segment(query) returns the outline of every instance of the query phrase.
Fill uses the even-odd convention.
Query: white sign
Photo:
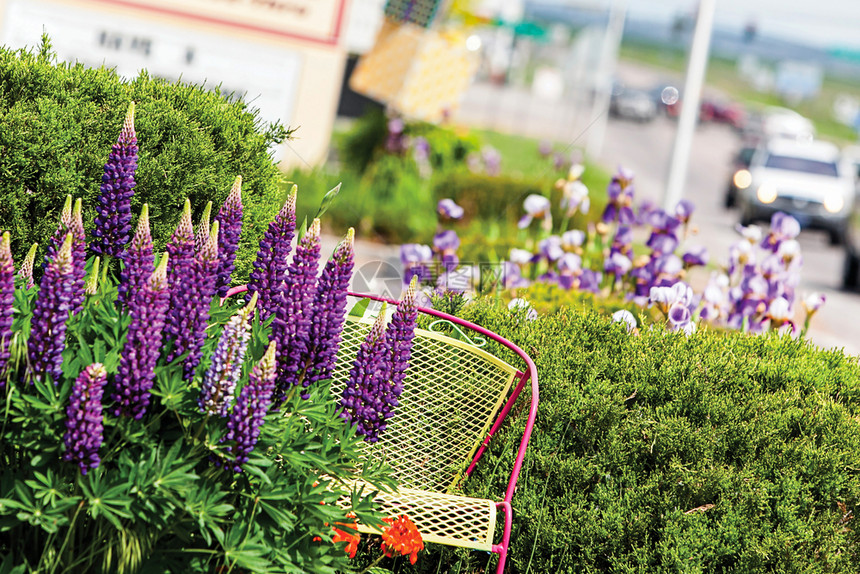
[[[3,40],[11,48],[38,47],[43,29],[48,34],[59,60],[115,68],[119,75],[128,79],[136,77],[141,69],[146,69],[152,76],[202,85],[211,88],[220,85],[222,94],[235,94],[259,109],[261,118],[266,122],[289,121],[293,114],[302,59],[297,51],[268,45],[264,51],[259,45],[235,38],[226,43],[223,37],[202,31],[180,28],[167,24],[150,22],[111,12],[99,12],[36,0],[11,0],[8,5],[3,24]]]

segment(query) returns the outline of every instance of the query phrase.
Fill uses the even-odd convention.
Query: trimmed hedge
[[[47,39],[38,52],[0,48],[0,228],[11,232],[14,257],[20,262],[33,242],[40,242],[40,257],[47,239],[56,228],[66,194],[83,198],[85,228],[91,230],[104,162],[118,136],[130,101],[136,101],[136,129],[140,151],[132,209],[135,221],[143,203],[149,203],[153,240],[160,251],[176,226],[186,196],[193,204],[195,224],[207,201],[213,201],[213,215],[225,199],[237,174],[243,176],[243,199],[250,211],[265,211],[244,229],[241,249],[253,251],[265,228],[258,227],[270,210],[266,204],[278,195],[279,172],[270,155],[270,146],[290,135],[282,125],[262,125],[257,111],[240,101],[229,101],[218,92],[151,78],[145,73],[126,83],[112,71],[54,62]],[[246,277],[252,256],[239,258],[248,269],[239,268],[237,276]]]
[[[860,538],[855,517],[860,511],[860,365],[856,357],[818,349],[807,342],[783,337],[700,331],[689,337],[655,327],[630,336],[624,327],[588,308],[566,309],[528,323],[522,315],[512,315],[503,304],[483,301],[462,308],[460,315],[514,340],[536,360],[540,378],[540,411],[513,503],[515,517],[508,573],[667,572],[860,572]],[[468,495],[501,497],[508,478],[497,469],[509,469],[526,419],[522,408],[491,444],[488,455],[465,487]],[[421,571],[465,571],[486,565],[487,558],[435,547],[419,563]]]

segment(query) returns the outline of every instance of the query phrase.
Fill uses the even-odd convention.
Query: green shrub
[[[122,81],[112,70],[54,63],[47,40],[38,53],[0,49],[0,210],[0,227],[11,232],[14,257],[21,261],[33,242],[41,242],[40,255],[44,252],[45,240],[54,230],[67,193],[83,199],[85,227],[90,231],[104,163],[119,133],[129,102],[136,101],[136,129],[140,151],[132,213],[138,214],[144,202],[149,204],[153,238],[157,250],[161,250],[176,226],[186,196],[191,200],[196,222],[207,201],[213,201],[216,214],[237,175],[243,175],[243,200],[248,207],[276,193],[279,173],[270,156],[270,146],[288,135],[281,125],[263,126],[256,110],[239,101],[229,101],[217,93],[194,86],[168,83],[143,74],[131,81]],[[241,250],[254,250],[265,228],[256,226],[267,219],[253,218],[252,224],[244,226]],[[246,277],[249,267],[239,269],[236,276]]]
[[[666,572],[860,572],[860,536],[855,524],[860,502],[860,363],[838,351],[823,351],[802,340],[701,330],[690,337],[655,327],[636,336],[591,309],[565,309],[528,323],[502,306],[481,302],[463,307],[461,315],[513,340],[537,361],[541,394],[538,418],[513,503],[515,517],[508,573]],[[511,468],[516,445],[523,430],[526,410],[515,410],[516,416],[494,439],[487,456],[465,488],[472,495],[501,497],[508,478],[496,468]],[[436,547],[420,563],[429,571],[471,571],[487,561]]]

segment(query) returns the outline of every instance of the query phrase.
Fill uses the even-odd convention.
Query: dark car
[[[610,103],[609,112],[612,117],[628,119],[644,122],[653,120],[656,117],[658,110],[657,106],[652,97],[648,92],[638,89],[624,87],[620,89],[613,88],[610,98]]]
[[[724,198],[724,206],[727,208],[733,208],[736,204],[739,191],[748,188],[752,183],[752,177],[749,170],[750,163],[757,148],[753,145],[745,145],[733,156],[731,175],[726,190]]]

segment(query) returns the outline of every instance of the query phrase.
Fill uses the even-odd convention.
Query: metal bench
[[[512,515],[511,502],[537,412],[538,384],[535,365],[528,355],[508,340],[475,324],[435,310],[419,307],[419,317],[428,317],[429,328],[416,330],[411,358],[399,404],[378,442],[367,447],[367,457],[384,457],[401,485],[395,493],[381,493],[377,499],[384,511],[392,515],[405,514],[413,521],[425,541],[499,553],[497,573],[503,572],[510,538]],[[457,493],[460,483],[472,473],[490,441],[519,397],[527,382],[531,383],[530,403],[524,432],[520,441],[504,498],[500,501],[467,497]],[[332,393],[340,397],[357,351],[374,319],[349,316],[345,324],[332,383]],[[517,355],[522,362],[522,371],[481,348],[493,344],[503,346]],[[494,542],[498,513],[504,519],[501,540]],[[350,297],[397,303],[380,297],[350,293]],[[359,524],[359,532],[378,533],[371,528]]]

